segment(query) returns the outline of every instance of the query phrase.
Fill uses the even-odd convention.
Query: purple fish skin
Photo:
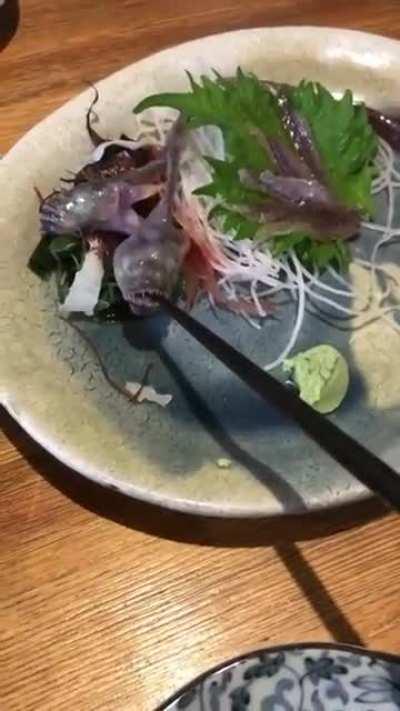
[[[120,178],[113,178],[81,183],[70,190],[57,191],[43,201],[40,208],[41,230],[46,233],[58,234],[80,233],[88,229],[101,229],[114,231],[129,235],[140,223],[140,218],[131,207],[135,203],[160,192],[160,184],[131,184],[128,180]]]
[[[179,158],[182,146],[183,124],[179,118],[171,130],[167,146],[167,181],[164,194],[147,218],[143,220],[133,233],[116,248],[113,259],[114,274],[118,285],[124,298],[129,304],[132,312],[137,315],[146,315],[158,310],[157,295],[171,296],[178,281],[183,261],[187,251],[188,243],[183,231],[175,227],[173,216],[173,203],[178,177]]]

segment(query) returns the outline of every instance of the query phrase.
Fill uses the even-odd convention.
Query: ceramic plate
[[[158,710],[159,711],[264,711],[355,711],[398,711],[400,707],[400,657],[371,652],[350,646],[310,644],[275,648],[254,653],[224,664],[191,683]]]
[[[165,410],[148,404],[133,406],[108,386],[88,345],[57,316],[54,286],[41,284],[26,268],[28,258],[39,238],[35,185],[46,195],[66,171],[77,169],[92,152],[83,121],[93,93],[86,91],[36,126],[3,159],[0,166],[1,217],[0,278],[0,397],[3,404],[29,434],[58,458],[91,479],[133,496],[181,510],[224,516],[265,516],[325,507],[358,499],[367,492],[296,428],[263,403],[177,327],[158,317],[142,325],[86,325],[87,334],[96,344],[110,373],[122,383],[140,380],[147,364],[153,363],[152,382],[160,391],[173,394],[173,401]],[[185,87],[185,68],[196,74],[212,66],[224,74],[231,74],[239,64],[263,77],[296,83],[303,78],[319,80],[337,93],[348,87],[374,107],[393,105],[400,94],[400,45],[393,40],[344,30],[298,27],[248,30],[208,37],[169,49],[134,64],[98,83],[100,95],[98,131],[107,136],[129,133],[134,119],[131,110],[138,100],[155,91]],[[388,327],[369,329],[367,340],[351,338],[308,317],[298,344],[299,349],[321,342],[336,343],[346,355],[351,369],[351,389],[345,404],[332,419],[396,467],[400,462],[399,418],[400,384],[397,362],[398,336]],[[258,332],[236,317],[223,313],[214,316],[203,303],[195,314],[261,365],[273,358],[287,337],[285,321],[294,315],[286,311]],[[387,259],[396,260],[396,247],[385,252]],[[217,466],[220,458],[232,462],[227,469]]]

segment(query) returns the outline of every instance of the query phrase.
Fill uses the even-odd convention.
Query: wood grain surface
[[[302,640],[337,640],[400,653],[400,520],[374,501],[313,517],[270,522],[222,521],[192,518],[155,509],[99,488],[66,469],[36,446],[4,412],[0,413],[0,447],[0,707],[3,711],[64,710],[151,711],[179,686],[217,662],[252,648]],[[315,24],[358,28],[400,38],[400,2],[390,0],[197,0],[41,0],[7,1],[0,13],[0,153],[4,153],[32,125],[83,88],[86,80],[95,80],[155,50],[194,37],[234,28],[286,24]]]

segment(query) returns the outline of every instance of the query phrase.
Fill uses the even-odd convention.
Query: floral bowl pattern
[[[158,711],[344,711],[398,711],[400,707],[400,658],[344,645],[305,644],[259,651],[227,663],[196,680],[159,708]]]

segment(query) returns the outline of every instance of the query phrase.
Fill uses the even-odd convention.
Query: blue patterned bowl
[[[394,655],[374,652],[346,645],[308,643],[283,646],[255,652],[226,663],[196,679],[158,709],[158,711],[177,711],[183,709],[187,711],[351,711],[358,709],[362,711],[396,711],[400,709],[400,658]]]

